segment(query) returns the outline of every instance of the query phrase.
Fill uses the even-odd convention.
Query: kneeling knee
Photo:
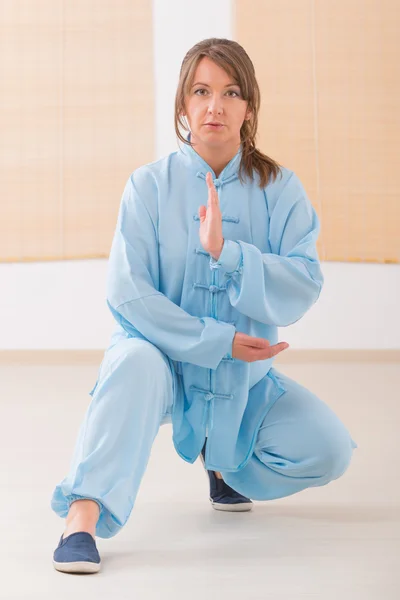
[[[342,476],[348,468],[352,458],[353,446],[350,440],[341,444],[337,444],[327,449],[320,457],[320,472],[321,478],[327,482],[335,480]]]

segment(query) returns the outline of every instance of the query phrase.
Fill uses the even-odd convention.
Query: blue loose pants
[[[128,520],[150,457],[152,445],[161,425],[170,422],[174,398],[174,380],[177,376],[164,353],[148,341],[136,338],[127,338],[119,341],[106,351],[85,417],[80,428],[68,474],[55,488],[51,500],[51,508],[61,517],[67,517],[71,502],[80,499],[93,499],[99,504],[100,513],[96,528],[96,536],[106,539],[116,535]],[[353,450],[357,446],[344,425],[331,409],[309,390],[274,369],[272,370],[287,391],[272,405],[258,432],[254,452],[246,466],[240,472],[222,472],[223,479],[233,488],[254,500],[269,500],[291,495],[308,487],[321,486],[341,476],[349,465]]]

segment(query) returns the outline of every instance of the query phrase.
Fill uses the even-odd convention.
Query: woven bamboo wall
[[[258,145],[265,153],[296,172],[302,181],[320,217],[322,226],[318,249],[321,260],[353,262],[400,262],[400,181],[399,177],[400,101],[400,19],[399,6],[397,0],[278,0],[235,0],[234,38],[243,45],[254,63],[262,95]]]
[[[146,0],[116,0],[111,3],[105,0],[3,0],[0,24],[0,63],[2,87],[0,102],[1,153],[0,162],[0,260],[4,262],[108,257],[123,188],[130,173],[139,165],[154,160],[154,108],[152,22],[151,3]]]

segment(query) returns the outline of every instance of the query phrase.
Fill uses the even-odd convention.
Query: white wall
[[[0,265],[1,294],[0,299],[0,349],[22,349],[105,348],[115,324],[106,304],[106,260],[74,261]],[[400,280],[400,265],[364,265],[333,263],[322,263],[326,283],[317,303],[299,322],[287,328],[280,328],[280,339],[289,342],[292,348],[400,348],[400,320],[398,315]]]
[[[115,323],[106,306],[106,260],[88,260],[18,264],[0,264],[0,349],[102,349],[106,347]],[[322,263],[326,283],[317,304],[296,324],[280,330],[280,339],[289,342],[292,348],[343,348],[347,349],[400,348],[400,318],[396,309],[400,306],[400,265],[350,264]],[[180,65],[186,51],[196,42],[207,37],[232,37],[232,17],[230,0],[203,0],[200,4],[191,0],[153,0],[154,11],[156,111],[156,148],[158,158],[176,149],[176,142],[173,124],[173,103]]]

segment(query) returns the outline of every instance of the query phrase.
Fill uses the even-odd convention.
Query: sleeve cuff
[[[213,269],[221,268],[227,272],[227,273],[231,273],[237,271],[239,272],[242,261],[242,252],[241,247],[239,243],[234,241],[225,239],[224,244],[219,258],[217,262],[213,257],[210,257],[210,268]]]

